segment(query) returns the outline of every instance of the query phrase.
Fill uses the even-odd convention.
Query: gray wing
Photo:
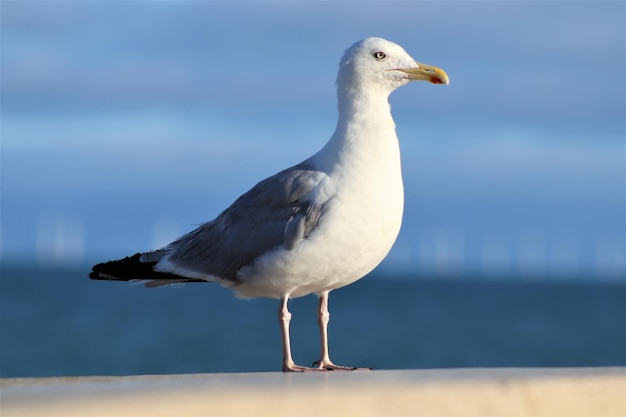
[[[327,203],[335,193],[333,182],[325,173],[315,170],[305,162],[281,172],[259,183],[239,198],[215,219],[202,225],[161,250],[145,254],[141,261],[164,261],[168,271],[180,275],[213,276],[237,283],[237,271],[243,267],[252,264],[256,258],[282,245],[289,250],[293,249],[315,229]],[[161,269],[157,263],[157,271]]]

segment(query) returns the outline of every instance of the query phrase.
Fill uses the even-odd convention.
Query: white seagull
[[[335,365],[329,357],[327,338],[329,292],[355,282],[373,270],[389,252],[400,230],[404,200],[399,146],[387,96],[397,88],[415,80],[423,80],[438,84],[448,84],[450,79],[442,69],[416,62],[399,45],[380,38],[368,38],[348,47],[340,62],[337,80],[338,120],[336,130],[324,147],[311,157],[260,182],[240,197],[217,217],[160,249],[96,265],[90,275],[93,280],[148,280],[146,286],[151,287],[186,282],[215,282],[232,289],[241,297],[266,297],[280,299],[278,314],[282,335],[282,371],[351,370],[358,368]],[[321,339],[321,355],[312,368],[296,365],[292,359],[289,333],[290,313],[287,307],[287,300],[315,293],[319,298],[318,320]]]

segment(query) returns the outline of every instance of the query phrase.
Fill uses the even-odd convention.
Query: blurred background
[[[280,345],[273,300],[238,301],[215,285],[152,290],[116,283],[94,283],[86,278],[91,264],[157,248],[215,216],[259,180],[308,157],[324,145],[336,126],[335,80],[338,61],[346,47],[365,37],[380,36],[398,43],[417,60],[446,69],[452,83],[446,87],[414,82],[390,96],[402,152],[406,199],[403,229],[389,256],[369,278],[331,297],[331,331],[339,356],[369,355],[354,365],[384,368],[471,366],[569,366],[626,364],[625,209],[626,204],[625,3],[608,1],[552,2],[117,2],[1,2],[1,127],[0,278],[1,376],[68,375],[257,370],[279,369]],[[295,324],[303,333],[299,355],[316,359],[315,300],[291,303],[310,317],[311,323]]]

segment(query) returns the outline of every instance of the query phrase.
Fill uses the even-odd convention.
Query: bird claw
[[[322,361],[318,360],[313,363],[311,367],[301,366],[296,364],[292,362],[283,364],[282,372],[311,372],[336,371],[349,371],[372,370],[372,368],[361,368],[346,366],[336,365],[329,361]]]
[[[315,367],[312,369],[317,369],[321,371],[333,371],[337,370],[342,371],[369,370],[372,370],[372,368],[360,368],[348,366],[335,365],[335,364],[329,361],[322,361],[318,360],[318,361],[313,362],[312,366]]]
[[[287,372],[310,372],[323,371],[325,370],[320,368],[314,367],[307,367],[294,364],[290,365],[284,365],[282,371],[286,373]]]

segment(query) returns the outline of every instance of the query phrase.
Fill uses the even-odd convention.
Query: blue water
[[[0,377],[151,374],[213,372],[278,371],[281,359],[280,334],[276,318],[277,300],[237,300],[229,291],[212,284],[190,284],[173,288],[150,289],[125,283],[92,281],[86,277],[88,268],[65,269],[17,268],[2,266],[0,284]],[[585,366],[626,365],[626,286],[620,283],[482,281],[474,277],[440,280],[431,280],[418,276],[391,277],[374,274],[350,286],[333,292],[330,299],[331,320],[329,329],[331,356],[336,363],[377,369],[521,366]],[[293,350],[296,363],[309,364],[318,358],[319,343],[315,312],[316,298],[306,297],[291,301]]]

